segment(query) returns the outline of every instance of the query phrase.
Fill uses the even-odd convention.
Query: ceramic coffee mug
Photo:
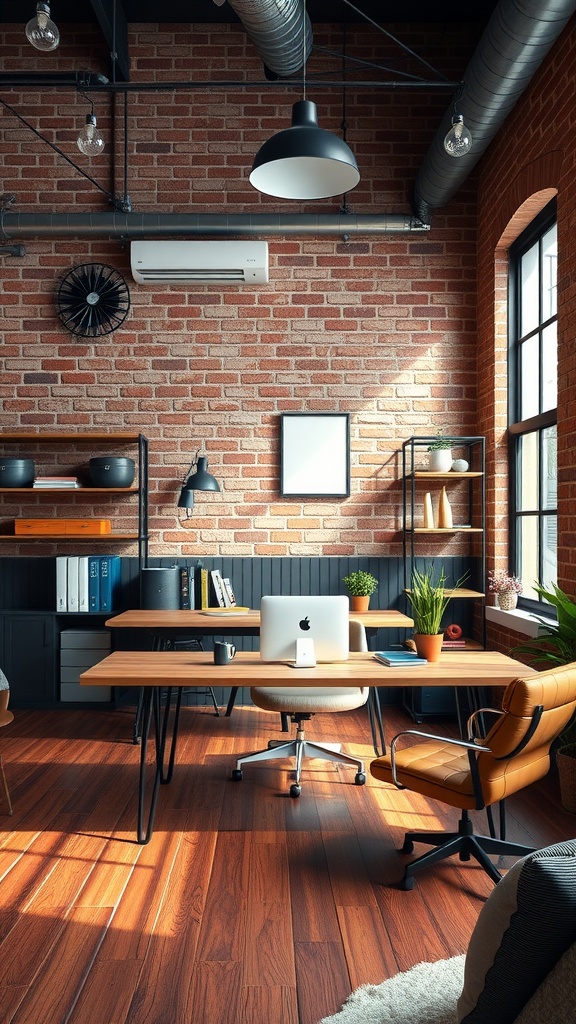
[[[214,663],[218,665],[224,665],[229,663],[234,657],[236,653],[236,648],[234,644],[227,642],[222,642],[214,641]]]

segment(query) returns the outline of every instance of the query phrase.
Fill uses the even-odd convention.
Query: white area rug
[[[398,974],[378,985],[364,985],[351,994],[340,1011],[334,1015],[323,1019],[319,1024],[456,1024],[456,1004],[462,990],[465,956],[461,955],[450,959],[418,964],[408,971]]]

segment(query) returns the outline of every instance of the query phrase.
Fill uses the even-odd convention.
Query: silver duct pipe
[[[237,236],[246,237],[311,235],[315,237],[337,235],[345,239],[353,235],[380,235],[428,231],[429,227],[412,216],[399,214],[354,215],[350,214],[263,214],[249,215],[124,213],[120,212],[96,213],[52,213],[46,214],[0,212],[0,240],[46,237],[116,238],[120,239],[211,236],[216,238]]]
[[[239,17],[248,36],[254,45],[266,67],[279,76],[288,76],[299,71],[309,56],[312,46],[312,27],[303,3],[299,0],[228,0],[229,5]]]
[[[493,14],[465,73],[462,89],[457,98],[457,107],[472,135],[473,145],[471,151],[463,157],[455,158],[446,153],[443,146],[444,138],[451,125],[453,105],[447,110],[433,142],[417,175],[414,191],[414,211],[423,222],[430,223],[432,208],[441,207],[452,199],[504,123],[514,106],[576,9],[576,0],[501,0]]]

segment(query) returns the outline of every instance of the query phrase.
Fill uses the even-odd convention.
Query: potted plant
[[[411,606],[411,610],[414,621],[414,641],[418,655],[431,662],[436,662],[440,659],[443,637],[441,626],[443,616],[454,590],[464,582],[465,575],[451,588],[446,592],[445,585],[447,577],[443,566],[441,566],[436,582],[434,578],[434,567],[431,565],[422,571],[414,568],[412,572],[411,589],[406,592]]]
[[[510,653],[514,655],[524,655],[532,666],[540,670],[565,665],[576,660],[576,601],[552,582],[550,591],[540,584],[534,584],[534,590],[556,610],[557,622],[539,617],[539,634],[515,646]],[[576,715],[558,737],[556,751],[556,762],[559,778],[561,802],[564,808],[572,813],[576,813]]]
[[[443,428],[439,428],[435,438],[428,446],[428,464],[429,470],[433,472],[446,473],[450,471],[452,467],[452,451],[451,440],[443,435]]]
[[[503,610],[511,610],[515,608],[517,603],[518,594],[522,592],[522,581],[516,576],[511,574],[507,571],[501,570],[489,570],[488,575],[488,580],[489,590],[497,595],[498,605]]]
[[[353,611],[367,611],[369,604],[370,596],[374,593],[378,586],[378,580],[370,573],[362,570],[358,570],[350,573],[342,579],[347,588],[351,598],[351,607]]]

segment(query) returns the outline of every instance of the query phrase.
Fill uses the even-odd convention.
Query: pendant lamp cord
[[[347,31],[346,23],[343,23],[342,28],[342,118],[341,125],[342,137],[345,143],[347,140],[346,100],[346,53]],[[343,215],[349,213],[349,207],[346,192],[342,197],[342,202],[340,211]]]
[[[302,23],[302,57],[303,63],[302,67],[303,85],[303,100],[306,100],[306,19],[307,15],[306,0],[303,0]]]

